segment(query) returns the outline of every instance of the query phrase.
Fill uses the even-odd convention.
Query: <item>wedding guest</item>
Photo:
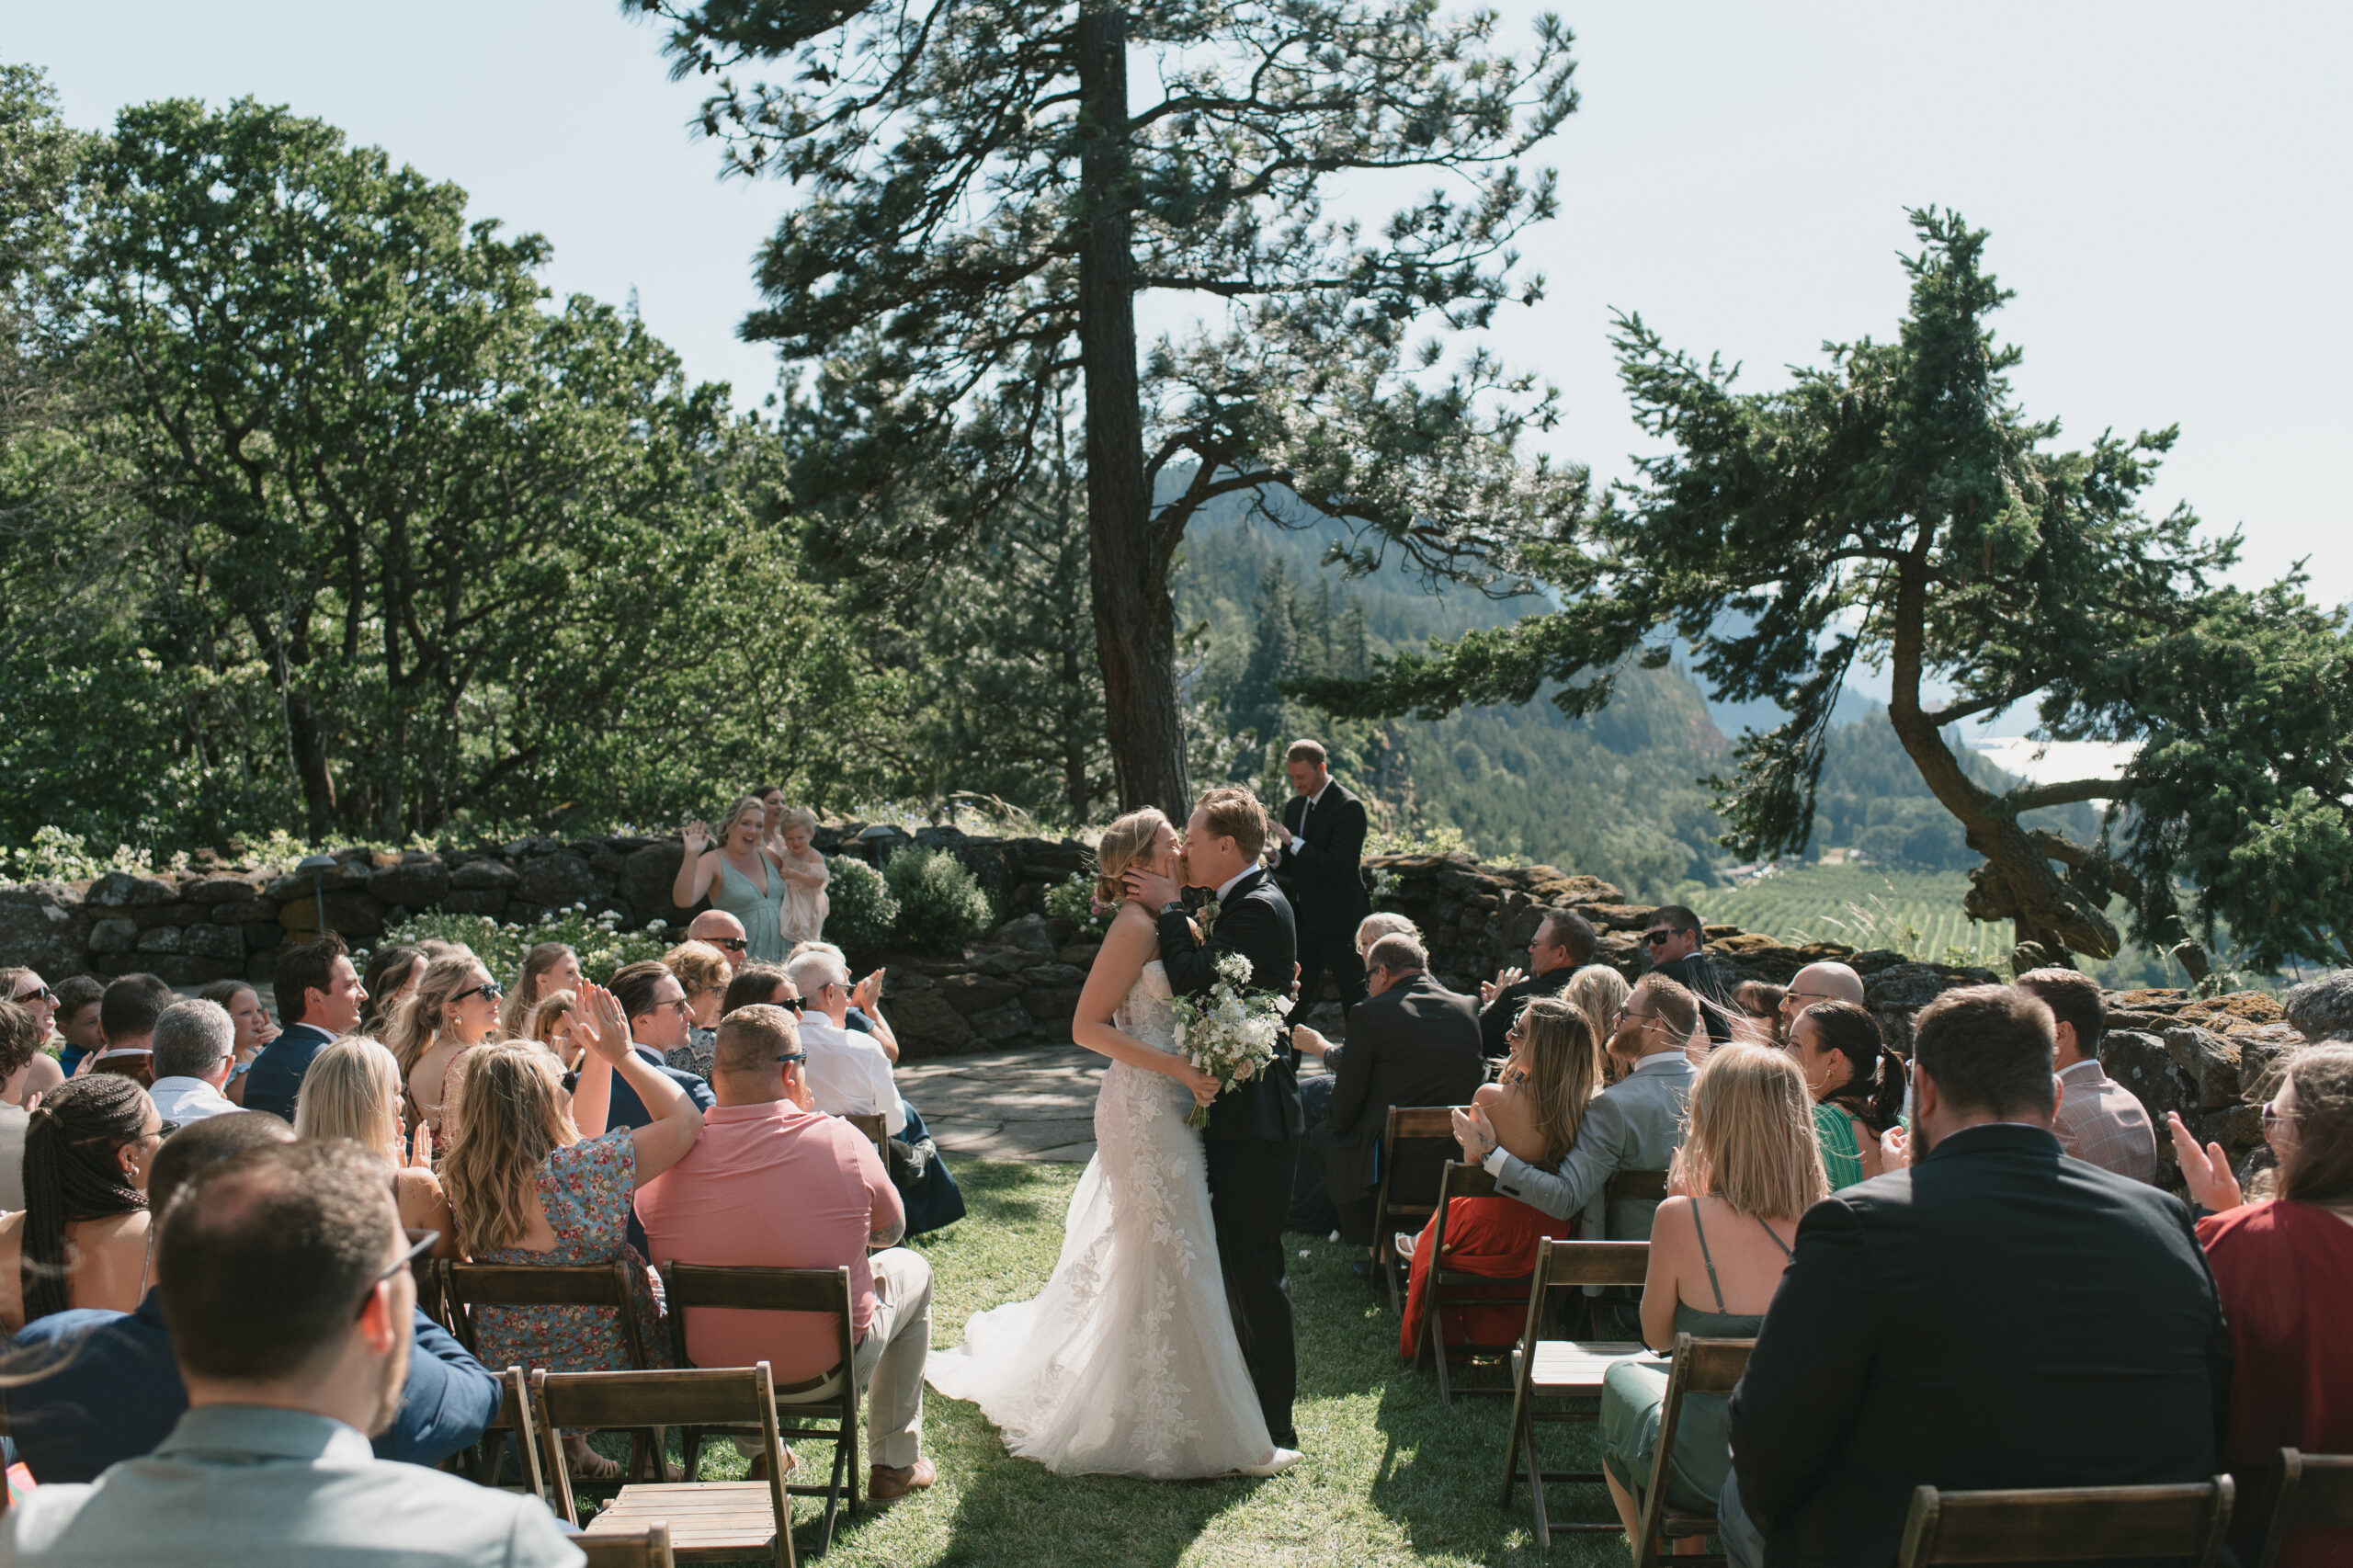
[[[693,907],[708,896],[712,907],[731,914],[739,921],[747,940],[747,954],[754,961],[782,962],[790,945],[784,935],[782,907],[790,883],[780,873],[774,857],[764,848],[765,812],[756,797],[740,797],[724,820],[719,843],[714,847],[709,827],[701,821],[689,821],[682,830],[685,855],[670,892],[673,905],[682,909]]]
[[[1698,1026],[1698,1007],[1688,990],[1654,972],[1633,984],[1606,1049],[1630,1064],[1625,1076],[1594,1099],[1574,1143],[1553,1168],[1540,1167],[1502,1148],[1486,1109],[1476,1105],[1454,1115],[1454,1131],[1468,1161],[1483,1164],[1497,1179],[1498,1190],[1561,1221],[1583,1217],[1581,1233],[1589,1239],[1648,1239],[1656,1200],[1635,1199],[1608,1202],[1608,1179],[1620,1171],[1665,1171],[1680,1140],[1693,1070],[1682,1049]]]
[[[72,1309],[28,1324],[13,1343],[40,1372],[0,1391],[7,1421],[25,1462],[42,1483],[91,1482],[109,1465],[153,1452],[167,1437],[189,1403],[164,1317],[160,1286],[153,1282],[134,1312]],[[400,1406],[391,1425],[371,1439],[377,1458],[435,1466],[477,1441],[501,1404],[501,1385],[449,1332],[420,1310],[412,1310],[412,1341]],[[253,1149],[293,1143],[297,1134],[273,1115],[245,1111],[213,1118],[172,1135],[155,1158],[148,1185],[152,1213],[160,1224],[179,1191],[204,1173]]]
[[[1643,1338],[1654,1350],[1671,1349],[1677,1335],[1721,1339],[1755,1339],[1789,1262],[1801,1217],[1829,1190],[1813,1129],[1813,1105],[1792,1059],[1772,1047],[1734,1041],[1711,1052],[1692,1084],[1688,1132],[1674,1159],[1674,1194],[1660,1205],[1651,1234],[1641,1312]],[[1640,1539],[1640,1509],[1635,1491],[1650,1484],[1669,1370],[1661,1363],[1629,1359],[1612,1365],[1606,1376],[1599,1419],[1606,1481],[1630,1540]],[[1691,1512],[1712,1512],[1731,1468],[1730,1412],[1723,1395],[1700,1395],[1683,1403],[1667,1476],[1668,1504]]]
[[[1752,1027],[1753,1036],[1762,1043],[1783,1044],[1783,1027],[1780,1010],[1788,987],[1748,979],[1736,984],[1733,991],[1734,1004]]]
[[[2157,1154],[2154,1124],[2138,1096],[2106,1075],[2097,1053],[2104,1033],[2105,1006],[2099,984],[2090,977],[2072,969],[2040,968],[2018,976],[2015,985],[2043,1002],[2056,1019],[2054,1058],[2061,1094],[2052,1127],[2064,1153],[2137,1181],[2155,1182]]]
[[[523,1038],[547,1049],[556,1057],[560,1073],[570,1074],[578,1070],[584,1049],[575,1039],[571,1017],[580,1005],[574,992],[567,990],[549,994],[529,1011]]]
[[[1565,996],[1537,997],[1527,1002],[1508,1038],[1511,1051],[1495,1083],[1479,1086],[1472,1097],[1495,1131],[1499,1146],[1540,1170],[1557,1166],[1574,1145],[1601,1081],[1599,1037]],[[1454,1198],[1448,1208],[1446,1269],[1514,1279],[1532,1272],[1538,1244],[1542,1238],[1569,1239],[1576,1232],[1574,1221],[1552,1218],[1514,1198]],[[1518,1336],[1525,1311],[1516,1305],[1448,1307],[1444,1324],[1450,1344],[1499,1345]],[[1409,1293],[1400,1335],[1400,1354],[1413,1357],[1418,1345],[1436,1215],[1418,1236],[1395,1236],[1397,1253],[1410,1261]],[[1514,1291],[1496,1292],[1498,1302],[1512,1301]]]
[[[1814,1105],[1813,1118],[1831,1189],[1839,1190],[1881,1173],[1881,1138],[1900,1119],[1907,1082],[1902,1059],[1883,1044],[1876,1020],[1859,1004],[1824,1000],[1804,1008],[1790,1027],[1789,1051],[1802,1073]]]
[[[0,1002],[0,1087],[17,1090],[0,1104],[0,1211],[16,1212],[25,1208],[22,1171],[25,1140],[30,1115],[22,1106],[22,1084],[29,1075],[35,1060],[49,1060],[41,1055],[40,1029],[31,1012],[12,1002]]]
[[[1399,1106],[1451,1106],[1468,1103],[1485,1077],[1476,1011],[1470,999],[1446,990],[1428,976],[1427,954],[1412,937],[1381,937],[1365,956],[1366,998],[1348,1017],[1348,1042],[1336,1045],[1304,1024],[1293,1028],[1293,1049],[1319,1057],[1335,1080],[1326,1119],[1304,1141],[1304,1156],[1317,1165],[1339,1215],[1342,1239],[1354,1245],[1375,1246],[1372,1226],[1381,1140],[1391,1108]],[[1435,1179],[1436,1161],[1420,1176]],[[1370,1263],[1359,1273],[1371,1278]]]
[[[2191,1200],[2211,1212],[2197,1224],[2231,1333],[2233,1362],[2222,1462],[2245,1497],[2256,1497],[2279,1449],[2292,1447],[2304,1453],[2353,1454],[2353,1336],[2344,1332],[2347,1304],[2353,1301],[2353,1044],[2304,1046],[2290,1058],[2262,1117],[2264,1135],[2279,1163],[2274,1196],[2247,1204],[2220,1144],[2200,1147],[2176,1113],[2167,1123]],[[2288,1539],[2278,1560],[2282,1568],[2319,1568],[2353,1562],[2353,1529],[2303,1531]],[[2243,1561],[2254,1562],[2265,1515],[2251,1506],[2234,1523],[2233,1539]]]
[[[301,1080],[315,1051],[339,1036],[356,1031],[369,997],[341,937],[331,933],[312,941],[295,944],[281,950],[275,963],[273,989],[286,1028],[260,1054],[247,1076],[244,1103],[246,1108],[269,1111],[291,1123]]]
[[[722,1019],[746,1006],[771,1005],[783,1007],[798,1015],[801,1009],[801,998],[787,971],[779,966],[746,964],[735,971],[722,1000]]]
[[[1528,1000],[1558,994],[1580,969],[1590,963],[1597,946],[1596,932],[1582,915],[1566,909],[1544,911],[1528,944],[1529,964],[1525,971],[1513,967],[1499,971],[1494,980],[1480,984],[1480,1019],[1484,1054],[1498,1061],[1509,1052],[1506,1037]]]
[[[202,986],[199,997],[217,1004],[228,1013],[234,1028],[230,1074],[222,1093],[234,1105],[241,1108],[249,1074],[260,1052],[279,1032],[254,985],[239,980],[222,980]]]
[[[1797,1017],[1813,1005],[1827,1002],[1839,1002],[1859,1006],[1865,1004],[1865,990],[1859,974],[1844,962],[1827,961],[1809,964],[1800,969],[1785,990],[1779,1004],[1781,1038],[1786,1043]]]
[[[1319,1165],[1313,1159],[1301,1158],[1295,1165],[1292,1179],[1292,1194],[1285,1229],[1304,1233],[1324,1235],[1339,1230],[1339,1214],[1324,1187]],[[1303,1122],[1302,1149],[1327,1137],[1320,1131],[1326,1124],[1335,1079],[1331,1071],[1300,1074],[1299,1100]],[[1358,922],[1354,942],[1359,965],[1372,944],[1387,935],[1403,935],[1421,942],[1420,931],[1407,916],[1392,912],[1375,912]]]
[[[1651,915],[1643,939],[1654,971],[1680,984],[1691,995],[1706,1029],[1709,1047],[1732,1039],[1732,1025],[1738,1013],[1729,990],[1711,959],[1702,949],[1705,933],[1698,915],[1687,906],[1670,905],[1656,909]]]
[[[577,953],[569,944],[544,941],[530,948],[522,960],[515,984],[504,998],[499,1019],[502,1038],[521,1039],[528,1034],[527,1020],[531,1008],[554,993],[574,990],[583,977]]]
[[[363,974],[362,986],[369,996],[355,1032],[380,1039],[389,1032],[399,1005],[412,994],[432,955],[426,952],[424,945],[391,945],[372,950]]]
[[[769,852],[786,885],[779,918],[784,939],[788,944],[821,940],[829,908],[827,888],[831,876],[823,856],[811,846],[818,824],[813,812],[796,808],[782,811]]]
[[[74,1306],[131,1311],[143,1294],[149,1240],[149,1217],[145,1197],[146,1175],[165,1135],[162,1121],[142,1087],[119,1074],[92,1074],[70,1080],[44,1096],[28,1119],[22,1169],[26,1209],[0,1218],[0,1328],[12,1335],[28,1322]]]
[[[0,997],[26,1009],[39,1028],[40,1042],[45,1045],[52,1035],[60,999],[37,971],[23,967],[0,968]]]
[[[733,972],[722,949],[691,940],[667,950],[660,960],[683,987],[686,1001],[687,1036],[686,1043],[665,1055],[669,1065],[707,1077],[726,987]]]
[[[415,1120],[430,1130],[437,1148],[448,1142],[446,1121],[447,1085],[454,1064],[467,1052],[497,1035],[502,993],[484,965],[469,951],[434,959],[426,969],[411,999],[395,1017],[386,1045],[394,1054]]]
[[[205,1568],[300,1562],[323,1568],[398,1560],[415,1564],[575,1565],[583,1560],[542,1503],[372,1456],[367,1437],[395,1420],[411,1358],[415,1294],[401,1230],[379,1171],[346,1145],[254,1149],[205,1174],[174,1203],[157,1246],[160,1301],[190,1406],[153,1455],[112,1465],[93,1484],[45,1483],[8,1513],[0,1532],[0,1561],[40,1564],[179,1564]]]
[[[1331,778],[1325,748],[1313,739],[1301,739],[1287,747],[1284,767],[1294,794],[1269,832],[1277,849],[1272,864],[1275,880],[1291,903],[1296,922],[1299,994],[1290,1020],[1296,1025],[1320,1002],[1326,974],[1336,982],[1344,1021],[1367,994],[1362,969],[1351,949],[1357,925],[1370,910],[1360,863],[1370,824],[1363,804],[1352,792]]]
[[[669,1065],[669,1058],[688,1047],[689,1022],[688,1006],[682,983],[661,961],[642,960],[621,967],[614,975],[611,989],[625,1015],[628,1039],[634,1054],[654,1071],[673,1081],[699,1110],[708,1110],[714,1102],[709,1083],[699,1074]],[[633,1087],[634,1079],[626,1074],[613,1085],[608,1126],[635,1128],[648,1124],[654,1113]]]
[[[894,1035],[881,1017],[880,999],[888,971],[879,967],[852,985],[844,1016],[844,1028],[872,1038],[894,1067],[900,1056]],[[793,962],[808,953],[822,954],[848,972],[847,955],[835,944],[821,941],[807,941],[795,944],[782,962],[789,971]]]
[[[440,1175],[459,1226],[460,1250],[476,1262],[560,1267],[629,1261],[634,1306],[649,1358],[660,1363],[666,1341],[642,1251],[628,1239],[633,1193],[682,1159],[699,1133],[702,1113],[668,1074],[629,1048],[626,1021],[611,994],[588,985],[579,1022],[589,1052],[568,1108],[550,1053],[523,1042],[493,1042],[468,1053],[455,1085],[450,1146]],[[625,1370],[633,1365],[618,1308],[483,1306],[475,1310],[477,1341],[486,1364],[562,1371]],[[597,1481],[618,1478],[620,1466],[589,1449],[584,1434],[566,1433],[566,1458],[575,1475]],[[616,1074],[651,1108],[645,1126],[605,1126]]]
[[[898,1244],[906,1225],[901,1201],[870,1142],[848,1124],[814,1108],[794,1015],[781,1007],[754,1003],[728,1014],[719,1027],[712,1080],[718,1105],[706,1114],[701,1139],[672,1170],[640,1189],[636,1207],[659,1259],[710,1266],[850,1270],[854,1307],[852,1377],[868,1390],[870,1497],[884,1502],[933,1484],[937,1471],[920,1453],[924,1372],[930,1334],[931,1269],[923,1256]],[[767,1361],[777,1382],[789,1384],[823,1374],[836,1363],[835,1345],[805,1315],[688,1310],[687,1352],[701,1367],[738,1367]]]
[[[688,939],[707,944],[720,950],[732,971],[745,964],[748,943],[742,922],[724,910],[709,909],[695,916],[688,927]]]
[[[1607,964],[1589,963],[1575,971],[1558,994],[1583,1017],[1597,1046],[1612,1037],[1631,989],[1623,976]],[[1626,1060],[1600,1049],[1600,1077],[1596,1088],[1604,1087],[1623,1076]]]
[[[222,1092],[232,1072],[236,1028],[227,1012],[215,1002],[199,999],[176,1003],[159,1014],[153,1034],[152,1057],[155,1077],[149,1095],[159,1117],[178,1126],[240,1109]]]
[[[131,1078],[143,1088],[153,1082],[152,1034],[164,1009],[178,1000],[169,985],[154,974],[141,972],[119,976],[108,983],[101,999],[100,1022],[106,1043],[82,1071],[121,1074]]]
[[[104,1046],[100,1014],[104,987],[94,976],[77,973],[58,983],[55,989],[58,999],[54,1026],[61,1044],[59,1061],[61,1078],[74,1075],[82,1058]],[[43,1086],[37,1083],[28,1087],[34,1092]]]
[[[293,1129],[302,1140],[348,1139],[381,1157],[392,1172],[394,1199],[405,1229],[437,1231],[442,1238],[432,1256],[456,1256],[457,1227],[441,1184],[432,1168],[430,1139],[422,1124],[414,1139],[403,1131],[401,1077],[395,1057],[384,1044],[364,1036],[349,1036],[332,1043],[314,1056],[304,1080]]]
[[[1817,1202],[1801,1221],[1793,1256],[1731,1404],[1734,1472],[1719,1501],[1721,1531],[1738,1563],[1879,1564],[1893,1560],[1915,1488],[1987,1489],[2195,1483],[2216,1473],[2220,1424],[2230,1396],[2231,1346],[2216,1292],[2185,1206],[2162,1191],[2063,1155],[2052,1132],[2053,1019],[2043,1003],[2009,986],[1948,990],[1914,1022],[1913,1164]]]
[[[1386,936],[1404,935],[1422,943],[1424,937],[1417,926],[1408,917],[1401,914],[1383,911],[1370,915],[1358,923],[1355,937],[1356,951],[1360,961],[1374,942]]]

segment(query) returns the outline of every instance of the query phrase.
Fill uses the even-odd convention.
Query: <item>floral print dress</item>
[[[635,1152],[631,1129],[615,1129],[600,1136],[554,1150],[542,1165],[537,1188],[556,1243],[551,1252],[511,1247],[484,1250],[476,1262],[542,1267],[606,1264],[624,1256],[630,1261],[631,1289],[649,1365],[667,1365],[667,1340],[661,1301],[643,1258],[626,1241],[634,1187]],[[516,1366],[561,1373],[631,1369],[628,1335],[617,1310],[604,1307],[481,1305],[473,1312],[483,1364],[497,1369]]]

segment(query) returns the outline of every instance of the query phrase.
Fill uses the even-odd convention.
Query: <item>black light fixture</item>
[[[333,857],[326,854],[315,852],[301,859],[296,869],[310,872],[313,879],[314,903],[317,918],[315,935],[323,937],[327,934],[324,912],[323,874],[325,870],[335,869],[336,863]]]

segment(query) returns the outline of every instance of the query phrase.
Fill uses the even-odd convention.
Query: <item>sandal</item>
[[[599,1453],[590,1448],[585,1438],[567,1437],[564,1440],[564,1460],[573,1481],[598,1483],[620,1480],[623,1469],[620,1462]]]

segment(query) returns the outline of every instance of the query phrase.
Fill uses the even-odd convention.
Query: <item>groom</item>
[[[1291,1307],[1285,1272],[1283,1230],[1303,1123],[1290,1053],[1279,1051],[1265,1074],[1222,1095],[1212,1106],[1203,1142],[1213,1221],[1229,1307],[1272,1441],[1282,1449],[1298,1447],[1292,1416],[1296,1373]],[[1181,994],[1206,994],[1217,979],[1214,964],[1220,953],[1237,952],[1250,962],[1254,988],[1282,993],[1293,981],[1297,949],[1292,907],[1259,862],[1267,834],[1267,817],[1253,794],[1245,788],[1222,787],[1206,791],[1188,821],[1179,871],[1188,885],[1214,889],[1213,901],[1200,912],[1206,942],[1197,947],[1176,881],[1135,868],[1125,873],[1130,894],[1157,910],[1160,956],[1172,988]]]

